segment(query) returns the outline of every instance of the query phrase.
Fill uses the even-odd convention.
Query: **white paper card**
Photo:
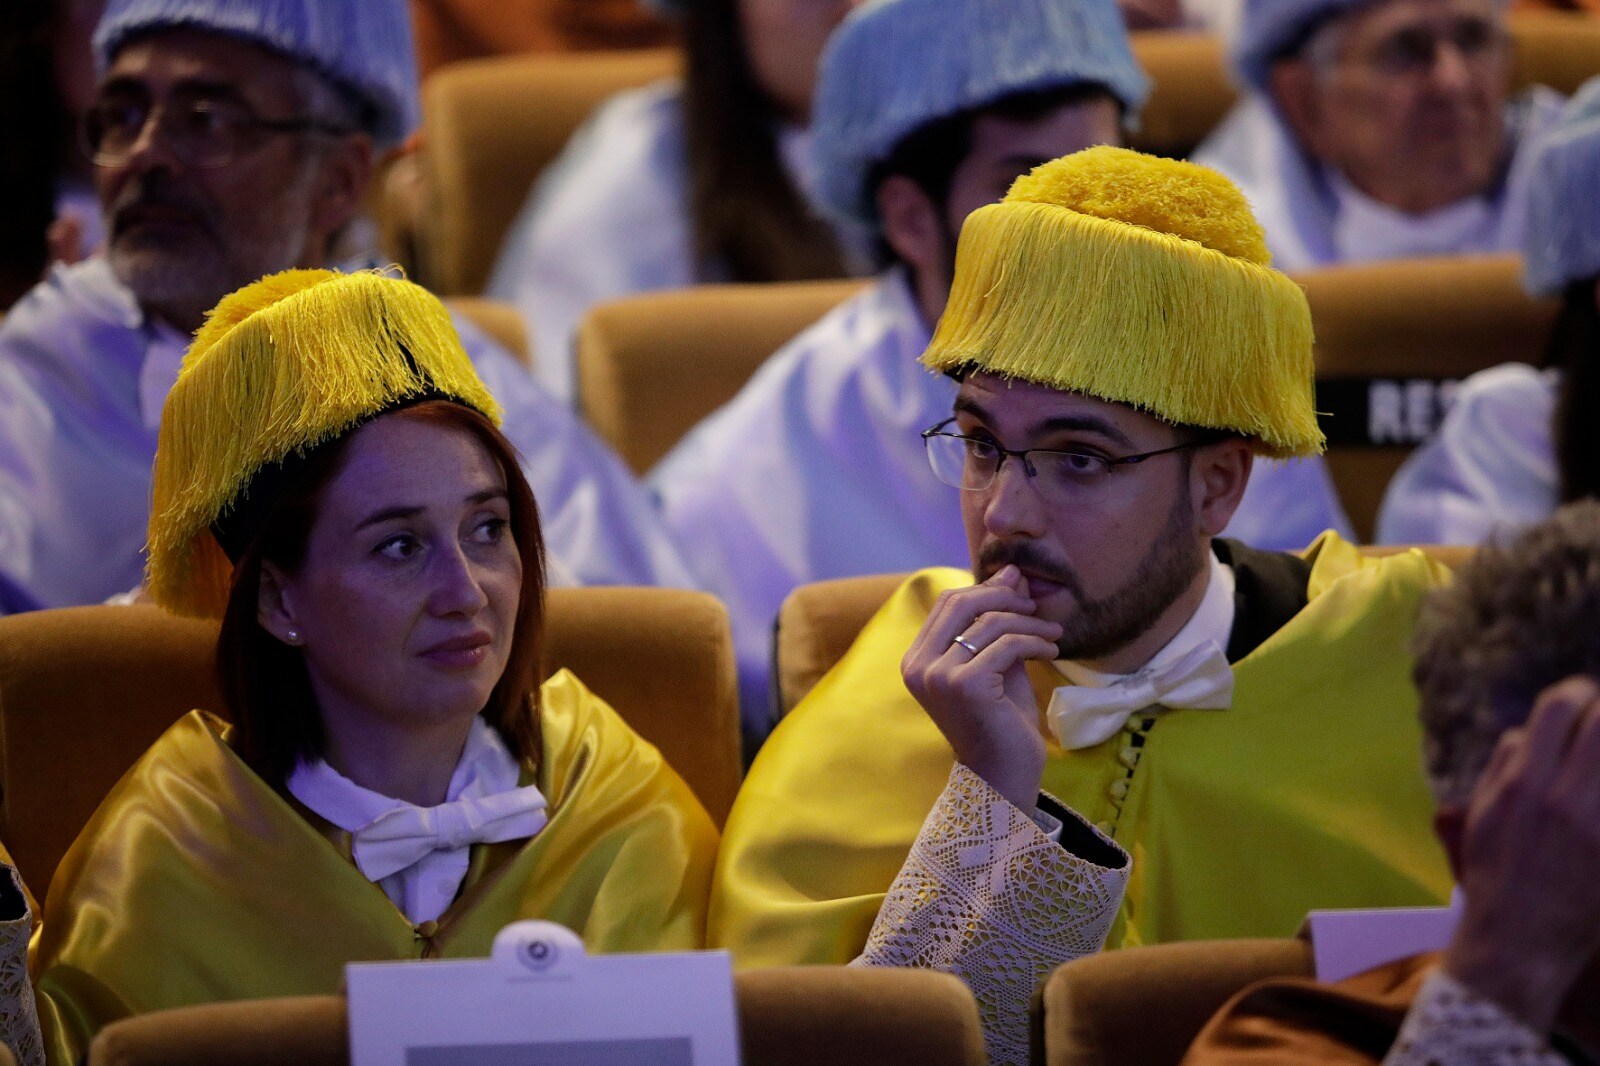
[[[497,935],[491,959],[350,964],[347,971],[352,1066],[739,1066],[738,1039],[730,959],[726,952],[587,956],[577,935],[553,922],[514,923]]]
[[[1429,907],[1314,911],[1307,917],[1306,928],[1312,945],[1317,979],[1325,983],[1337,982],[1382,965],[1417,954],[1441,950],[1447,946],[1459,920],[1459,912],[1453,907]]]

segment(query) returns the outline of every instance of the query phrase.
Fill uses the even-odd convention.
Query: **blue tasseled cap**
[[[1267,92],[1270,72],[1274,62],[1289,52],[1300,47],[1328,20],[1359,8],[1373,5],[1381,0],[1244,0],[1238,31],[1233,43],[1232,56],[1236,78],[1243,87],[1260,92]],[[1509,0],[1495,0],[1496,11],[1503,11]]]
[[[1539,145],[1528,190],[1528,220],[1525,238],[1524,283],[1530,292],[1540,295],[1557,294],[1573,281],[1588,280],[1600,275],[1600,169],[1600,78],[1590,79],[1568,103],[1557,125],[1547,132]]]
[[[1133,120],[1149,93],[1149,81],[1134,59],[1116,0],[872,0],[851,13],[831,37],[821,62],[812,125],[818,198],[829,211],[876,226],[878,220],[869,175],[905,137],[930,123],[1022,93],[1089,83],[1106,87]]]
[[[1273,63],[1287,52],[1301,46],[1328,19],[1371,3],[1376,0],[1245,0],[1233,51],[1233,62],[1238,80],[1245,88],[1266,92]]]
[[[102,75],[120,48],[132,38],[168,28],[191,28],[245,39],[297,60],[347,87],[368,104],[374,116],[370,132],[381,149],[397,146],[416,128],[420,118],[418,77],[408,4],[403,0],[110,0],[93,37],[94,53]]]

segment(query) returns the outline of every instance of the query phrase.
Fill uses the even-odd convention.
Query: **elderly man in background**
[[[668,523],[703,583],[730,607],[748,732],[766,733],[772,626],[783,600],[797,585],[818,580],[962,563],[968,554],[956,490],[939,482],[928,464],[920,432],[950,417],[957,383],[917,365],[949,296],[958,231],[970,212],[1002,198],[1014,180],[1037,164],[1091,145],[1121,142],[1123,125],[1134,121],[1149,89],[1111,0],[887,0],[855,11],[829,41],[819,79],[813,131],[820,194],[831,212],[870,229],[894,261],[869,289],[838,307],[773,356],[737,396],[690,433],[648,476]],[[1347,524],[1320,460],[1260,464],[1229,534],[1268,548],[1303,548],[1327,527]]]
[[[1532,143],[1558,117],[1560,96],[1541,86],[1508,100],[1511,50],[1502,8],[1495,0],[1247,0],[1234,54],[1236,73],[1247,96],[1196,153],[1196,160],[1221,170],[1241,185],[1265,228],[1277,267],[1291,272],[1341,263],[1412,257],[1519,251],[1522,243]]]
[[[362,208],[375,152],[396,145],[417,123],[417,84],[408,15],[403,0],[224,0],[188,7],[156,0],[113,0],[93,38],[103,78],[83,128],[106,221],[107,255],[54,271],[13,309],[0,328],[0,583],[10,609],[94,603],[139,584],[159,415],[193,331],[220,297],[268,273],[337,261],[339,238]],[[682,563],[637,483],[573,414],[544,395],[518,361],[465,322],[456,322],[477,368],[506,411],[505,429],[519,447],[543,512],[546,541],[559,573],[583,583],[688,583]]]
[[[1487,548],[1427,604],[1419,630],[1417,676],[1429,776],[1437,799],[1436,828],[1460,881],[1461,919],[1447,949],[1395,961],[1332,986],[1300,980],[1270,980],[1244,991],[1207,1027],[1185,1061],[1188,1066],[1383,1062],[1388,1066],[1470,1063],[1551,1066],[1600,1061],[1600,796],[1600,527],[1600,506],[1591,501],[1570,505],[1505,548]]]

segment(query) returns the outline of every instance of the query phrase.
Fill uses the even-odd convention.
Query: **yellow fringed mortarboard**
[[[1016,181],[1004,201],[976,210],[962,227],[950,300],[922,362],[935,371],[978,370],[1137,407],[1171,423],[1231,431],[1249,438],[1260,453],[1277,457],[1316,454],[1325,446],[1313,406],[1312,324],[1304,293],[1289,277],[1271,268],[1262,230],[1239,189],[1214,169],[1117,148],[1096,147],[1044,164]]]
[[[499,408],[473,368],[443,304],[419,286],[374,272],[343,274],[325,270],[292,270],[269,276],[222,299],[197,333],[164,406],[153,476],[153,505],[149,530],[147,584],[156,603],[179,614],[219,618],[226,607],[232,566],[211,528],[235,508],[257,473],[336,438],[387,409],[419,395],[450,397],[499,423]]]

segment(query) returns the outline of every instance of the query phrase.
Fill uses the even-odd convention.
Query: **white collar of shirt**
[[[313,812],[341,829],[354,834],[392,811],[410,809],[415,805],[364,788],[340,774],[322,760],[298,763],[285,784],[291,794]],[[413,921],[419,923],[437,918],[455,898],[466,875],[470,858],[470,845],[457,848],[436,850],[411,866],[377,882],[380,889]],[[446,803],[464,798],[496,796],[517,789],[521,767],[494,729],[479,716],[474,719],[458,765],[447,788]]]
[[[1338,205],[1332,234],[1341,261],[1361,262],[1414,257],[1458,254],[1469,251],[1483,242],[1495,224],[1495,213],[1487,197],[1471,197],[1421,215],[1408,214],[1365,195],[1340,172],[1328,169],[1328,180]]]
[[[1232,571],[1208,552],[1211,563],[1205,592],[1198,608],[1177,634],[1141,668],[1129,674],[1107,674],[1070,661],[1058,661],[1055,668],[1072,683],[1055,688],[1045,714],[1049,728],[1064,749],[1075,750],[1102,744],[1124,728],[1133,715],[1159,708],[1222,710],[1232,705],[1234,673],[1224,654],[1234,618],[1233,594],[1235,583]]]
[[[1178,661],[1209,640],[1222,649],[1227,649],[1235,616],[1235,577],[1232,570],[1209,550],[1210,571],[1206,591],[1196,611],[1178,633],[1139,670],[1124,674],[1100,672],[1070,660],[1058,660],[1053,664],[1059,673],[1074,685],[1097,688],[1110,686],[1143,671],[1158,671]]]

